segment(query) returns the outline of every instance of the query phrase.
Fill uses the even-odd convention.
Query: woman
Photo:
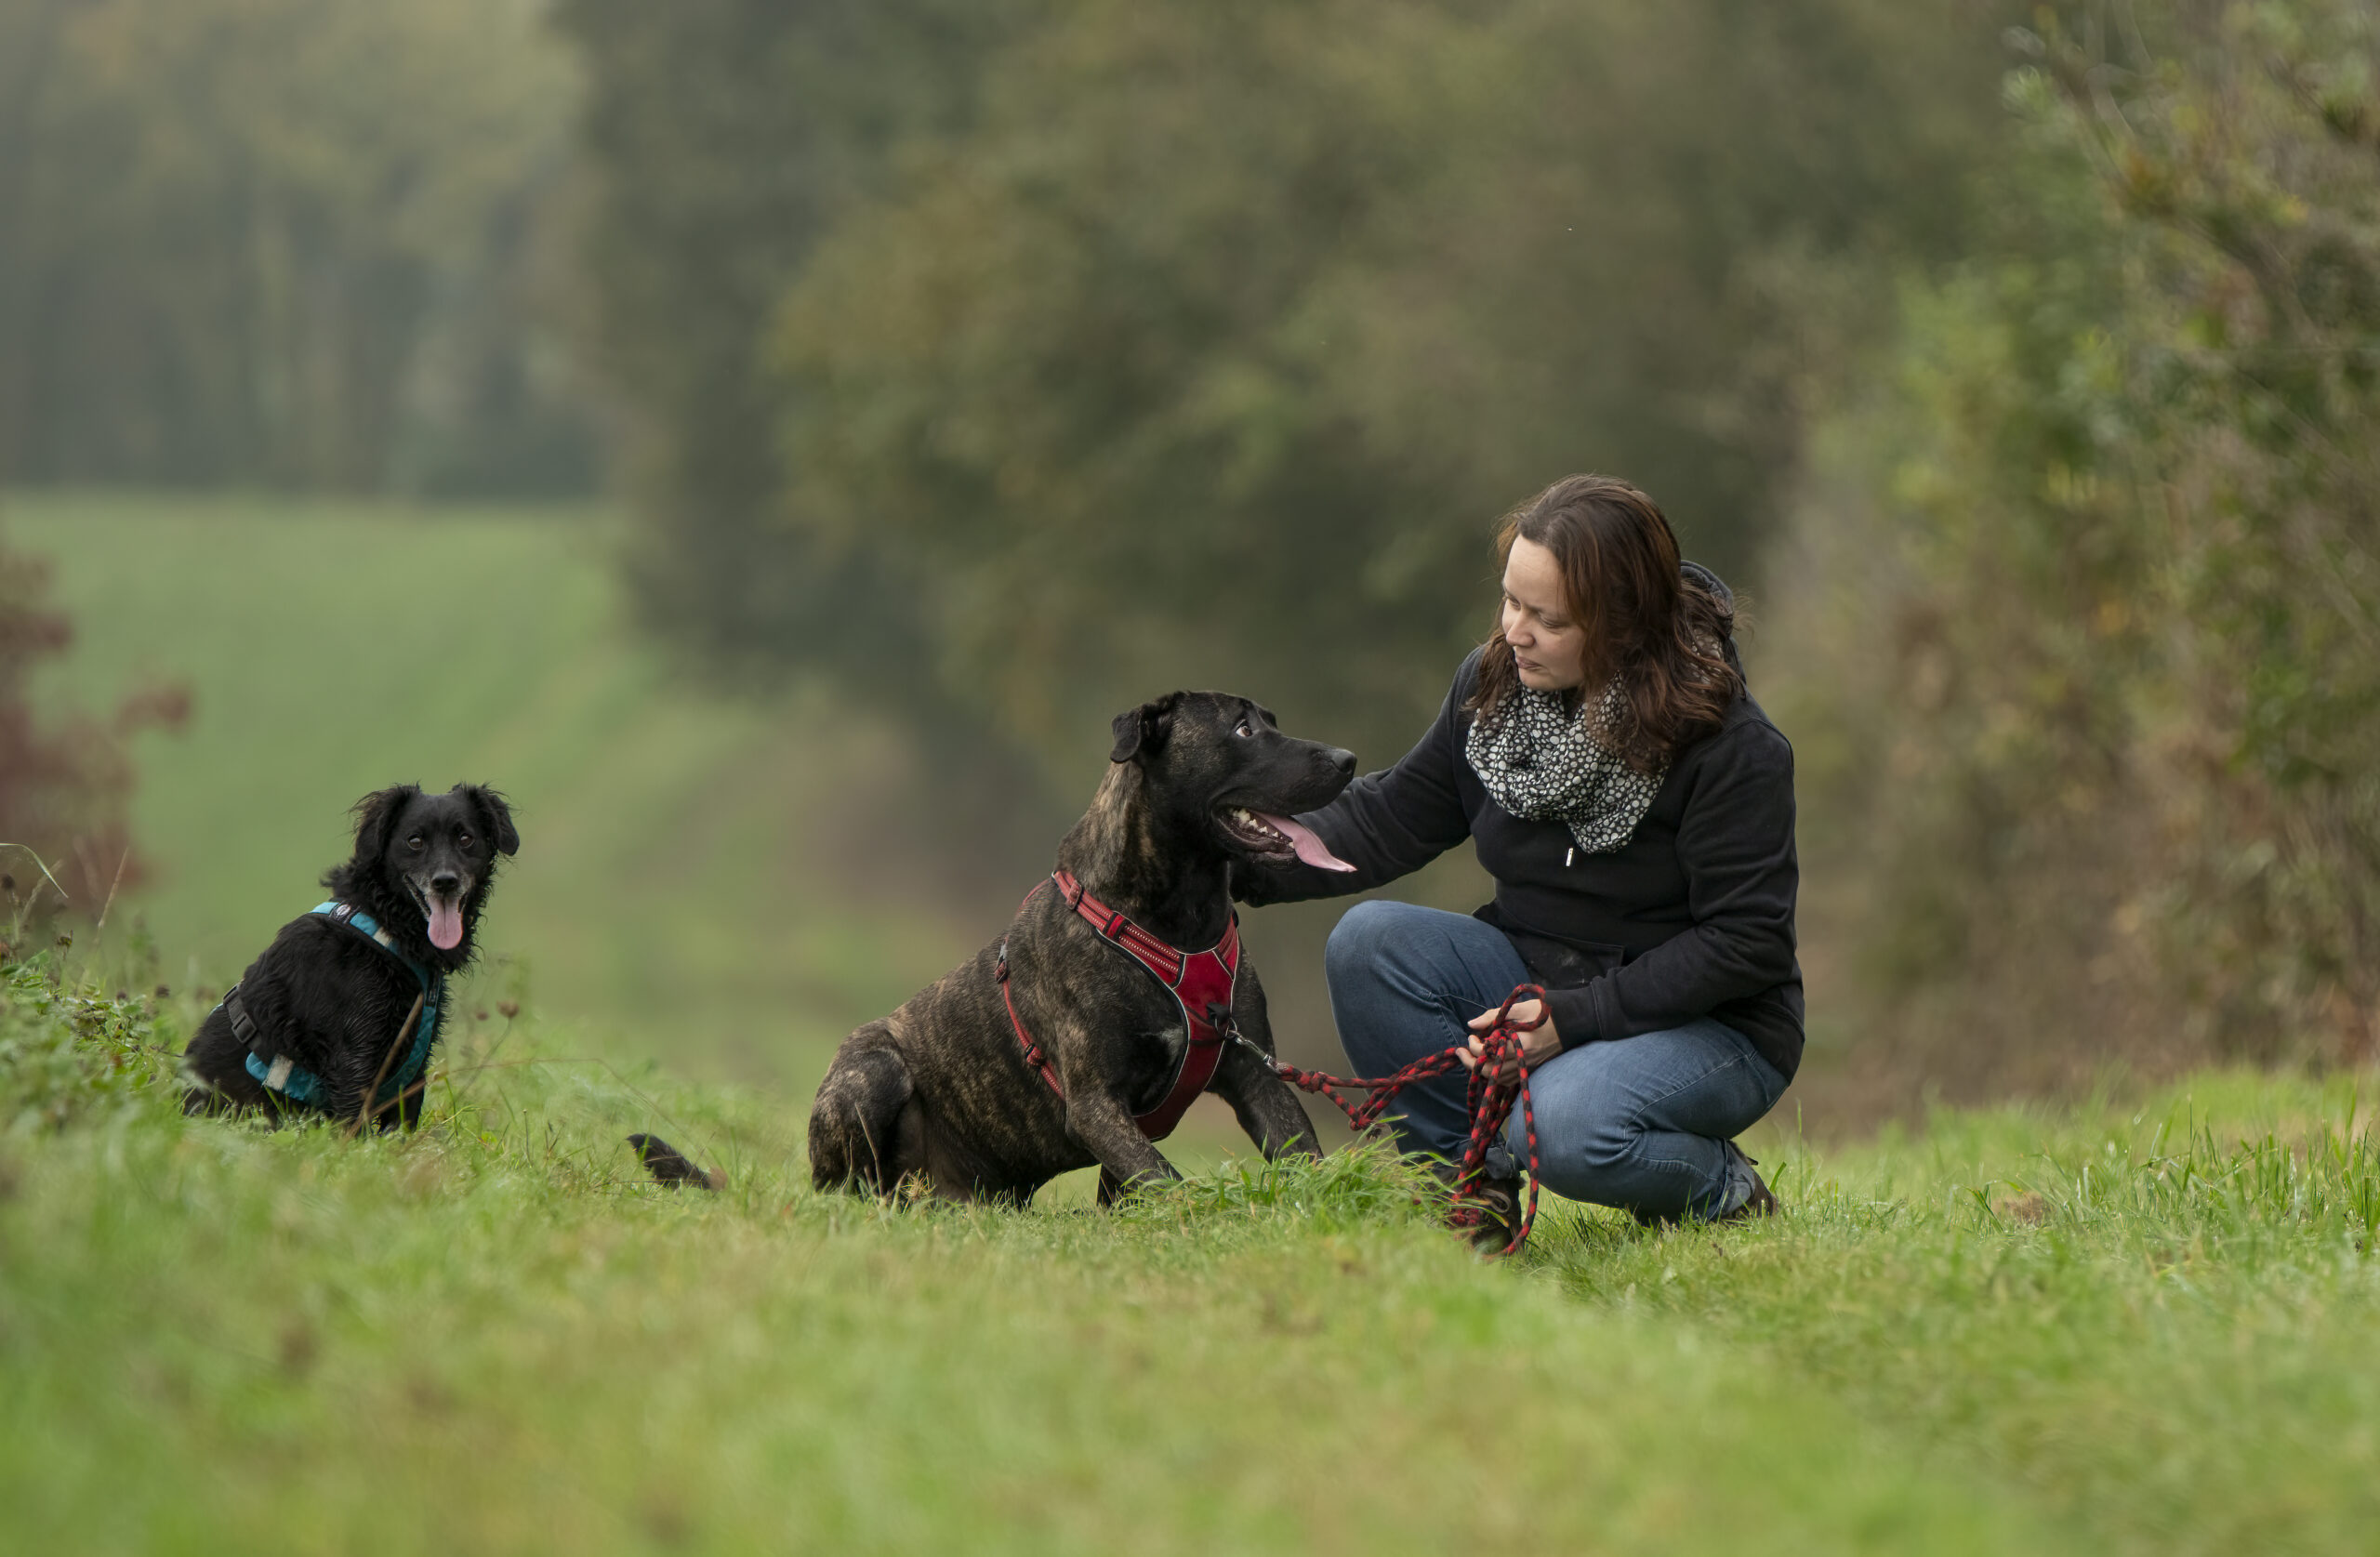
[[[1496,885],[1495,901],[1468,917],[1382,900],[1355,904],[1329,937],[1326,969],[1338,1031],[1359,1074],[1376,1077],[1470,1037],[1472,1053],[1515,984],[1542,983],[1547,1020],[1527,1037],[1544,1187],[1563,1196],[1628,1208],[1641,1219],[1728,1219],[1775,1211],[1776,1200],[1731,1138],[1769,1112],[1792,1077],[1801,1052],[1803,1001],[1793,933],[1797,882],[1791,746],[1747,693],[1734,643],[1732,598],[1714,574],[1681,561],[1672,530],[1653,500],[1625,482],[1592,474],[1563,479],[1514,512],[1500,531],[1503,598],[1498,630],[1462,664],[1435,724],[1395,768],[1361,777],[1330,806],[1298,819],[1352,872],[1303,864],[1253,877],[1238,889],[1250,904],[1343,894],[1395,880],[1469,837]],[[1400,1142],[1406,1150],[1459,1158],[1469,1133],[1461,1078],[1421,1083],[1401,1094]],[[1489,1165],[1491,1202],[1508,1218],[1527,1143],[1518,1109]]]

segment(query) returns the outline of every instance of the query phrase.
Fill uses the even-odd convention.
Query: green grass
[[[1792,1208],[1772,1224],[1661,1233],[1554,1203],[1517,1261],[1484,1264],[1435,1227],[1393,1164],[1349,1155],[1297,1170],[1209,1159],[1187,1185],[1103,1215],[1072,1191],[1022,1214],[812,1194],[785,1108],[766,1094],[550,1059],[578,1047],[567,1025],[492,1021],[459,1035],[419,1135],[364,1140],[181,1118],[154,1082],[197,1004],[102,1001],[33,967],[0,990],[0,1544],[10,1550],[1106,1551],[1778,1550],[2228,1552],[2365,1550],[2380,1518],[2380,1159],[2347,1082],[2214,1075],[2129,1107],[1944,1115],[1924,1130],[1819,1155],[1781,1138],[1760,1146]],[[653,1124],[728,1168],[724,1194],[673,1194],[641,1181],[618,1137]]]
[[[54,596],[76,621],[77,643],[39,689],[46,699],[97,709],[152,679],[185,681],[195,696],[188,731],[140,738],[135,827],[156,880],[127,904],[177,955],[174,980],[220,988],[293,917],[317,902],[316,878],[349,848],[350,802],[390,783],[494,782],[514,799],[524,840],[483,932],[509,983],[530,978],[543,1006],[572,1017],[607,1053],[656,1054],[700,1072],[806,1082],[830,1040],[892,1005],[988,938],[993,926],[944,905],[949,894],[855,885],[851,835],[881,825],[879,796],[914,793],[892,733],[813,693],[738,702],[685,684],[626,618],[605,516],[588,511],[416,509],[347,502],[18,494],[4,505],[10,541],[54,562]]]
[[[0,970],[0,1550],[1763,1550],[2217,1552],[2364,1550],[2380,1521],[2380,1168],[2352,1082],[2216,1075],[2127,1102],[1937,1115],[1923,1128],[1822,1150],[1768,1126],[1753,1141],[1792,1209],[1773,1225],[1663,1233],[1554,1203],[1520,1260],[1485,1265],[1435,1228],[1395,1166],[1360,1154],[1289,1170],[1249,1163],[1203,1115],[1167,1145],[1192,1181],[1104,1215],[1072,1175],[1024,1214],[864,1202],[808,1191],[798,1123],[825,1045],[986,939],[1001,906],[906,834],[904,814],[941,799],[892,733],[815,691],[738,704],[686,686],[625,621],[602,515],[50,496],[8,499],[10,539],[51,557],[81,640],[41,694],[92,707],[156,675],[191,682],[197,714],[184,736],[142,738],[137,825],[158,877],[73,964]],[[525,843],[486,926],[491,965],[463,998],[421,1133],[384,1140],[181,1119],[160,1079],[206,998],[312,896],[358,794],[404,778],[492,780],[518,800]],[[1329,1057],[1310,967],[1327,911],[1250,918],[1292,1050]],[[716,1198],[646,1184],[619,1138],[652,1128],[729,1169]],[[1460,865],[1419,893],[1465,901]]]

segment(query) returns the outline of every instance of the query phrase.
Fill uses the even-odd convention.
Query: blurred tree
[[[593,478],[591,423],[561,373],[537,295],[551,285],[538,237],[564,167],[571,86],[565,56],[541,34],[537,0],[0,0],[0,479],[15,482],[234,482],[355,491],[584,491]]]
[[[792,473],[780,523],[825,547],[898,560],[891,620],[847,616],[854,633],[930,639],[941,684],[1035,741],[1071,753],[1115,706],[1183,681],[1244,687],[1381,762],[1418,732],[1491,606],[1490,521],[1551,479],[1580,468],[1621,470],[1660,496],[1693,551],[1740,577],[1773,514],[1772,490],[1792,463],[1810,336],[1859,318],[1834,304],[1899,255],[1939,253],[1957,233],[1959,176],[1991,120],[1991,72],[1940,10],[1846,0],[1789,8],[1712,0],[1661,7],[1424,0],[1153,5],[1088,0],[990,64],[981,124],[919,154],[886,199],[840,223],[786,300],[778,345]]]
[[[2309,0],[2302,4],[2039,7],[2009,39],[2020,59],[2008,89],[2022,133],[1996,186],[1990,255],[1913,294],[1910,328],[1878,392],[1827,418],[1818,477],[1795,530],[1798,578],[1786,630],[1787,722],[1800,739],[1813,879],[1841,882],[1838,934],[1884,996],[1865,1016],[1930,1053],[1934,1074],[1975,1091],[2074,1075],[2120,1049],[2155,1065],[2226,1057],[2369,1059],[2380,1039],[2380,22],[2366,4]]]
[[[576,0],[566,12],[592,78],[588,142],[601,180],[591,243],[608,377],[637,423],[646,598],[682,636],[750,663],[826,665],[941,724],[957,718],[1071,757],[1117,706],[1183,681],[1239,685],[1382,760],[1416,730],[1488,611],[1488,521],[1554,476],[1587,466],[1624,470],[1664,498],[1694,548],[1728,570],[1747,568],[1795,448],[1796,399],[1816,340],[1876,310],[1844,305],[1896,256],[1955,242],[1960,171],[1992,114],[1993,62],[1942,8],[1845,0],[1790,8],[1717,0],[1659,7],[1467,0],[870,7],[714,0],[655,10],[626,0]]]
[[[921,637],[864,625],[893,587],[875,548],[835,547],[776,521],[787,479],[778,447],[786,391],[766,370],[769,322],[824,233],[858,201],[892,181],[904,149],[968,125],[984,60],[1041,10],[1031,0],[564,0],[558,20],[578,47],[588,85],[580,141],[589,178],[579,244],[590,292],[589,353],[628,417],[627,479],[643,523],[630,566],[649,614],[719,663],[746,667],[822,664],[862,687],[927,689]]]

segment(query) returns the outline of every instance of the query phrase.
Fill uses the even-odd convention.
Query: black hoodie
[[[1711,1016],[1739,1032],[1788,1080],[1803,1052],[1803,987],[1795,954],[1796,864],[1792,747],[1746,692],[1733,700],[1718,729],[1679,750],[1653,803],[1624,848],[1600,855],[1580,854],[1565,823],[1520,820],[1495,805],[1464,755],[1472,716],[1461,708],[1477,683],[1478,650],[1462,662],[1436,721],[1395,767],[1359,777],[1331,805],[1298,818],[1355,870],[1351,875],[1303,864],[1234,872],[1236,896],[1252,904],[1344,895],[1403,877],[1469,837],[1498,891],[1475,916],[1507,933],[1541,983],[1565,1049],[1636,1036]]]

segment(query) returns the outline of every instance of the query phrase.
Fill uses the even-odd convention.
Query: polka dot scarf
[[[1624,718],[1626,704],[1616,680],[1595,699],[1582,700],[1575,714],[1567,708],[1564,694],[1516,685],[1498,706],[1476,718],[1466,738],[1465,756],[1493,800],[1511,815],[1527,820],[1558,820],[1567,825],[1580,851],[1590,855],[1616,851],[1629,842],[1666,777],[1667,762],[1649,774],[1633,770],[1611,743],[1608,732]]]

